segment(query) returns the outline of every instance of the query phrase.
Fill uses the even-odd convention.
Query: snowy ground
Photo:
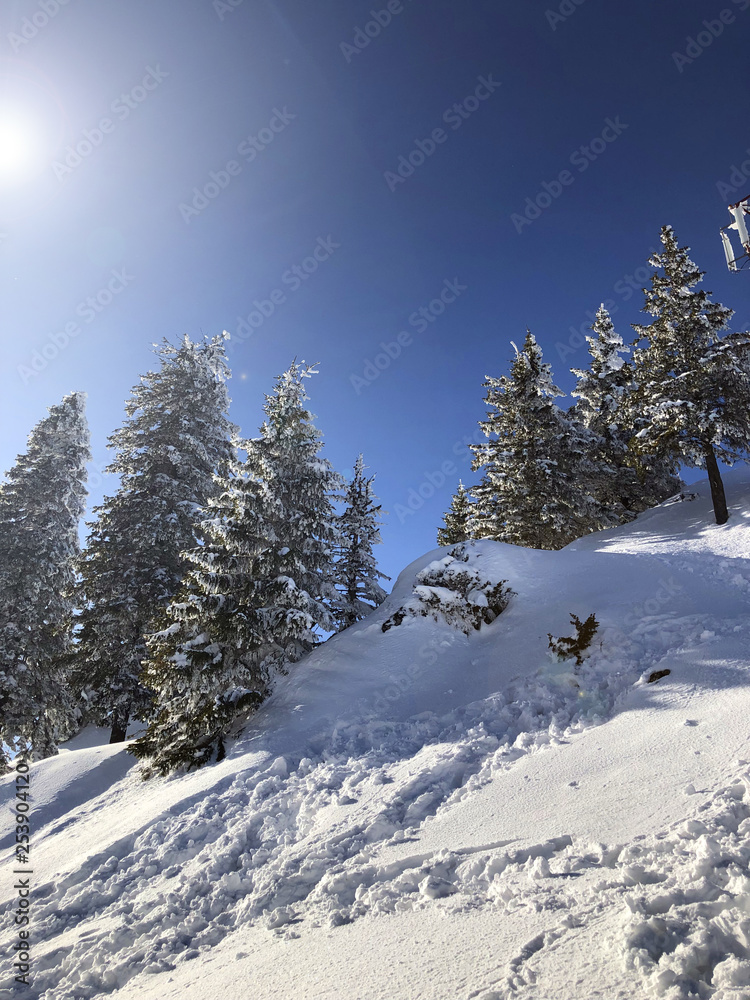
[[[750,474],[744,469],[726,475],[733,517],[725,527],[712,526],[706,484],[691,487],[699,498],[651,510],[633,525],[588,537],[555,554],[481,542],[471,549],[471,563],[494,581],[506,579],[517,594],[497,621],[470,635],[421,617],[384,632],[380,626],[411,595],[416,572],[446,552],[438,549],[404,571],[384,608],[301,663],[234,745],[226,761],[190,775],[142,782],[124,748],[101,745],[102,734],[85,733],[58,757],[33,767],[33,986],[12,988],[13,892],[9,779],[3,781],[0,838],[3,970],[0,997],[70,1000],[117,992],[118,1000],[315,998],[319,1000],[590,1000],[594,998],[750,998]],[[552,661],[546,634],[570,634],[569,612],[601,621],[593,652],[581,667]],[[652,684],[647,678],[662,669],[671,672]]]

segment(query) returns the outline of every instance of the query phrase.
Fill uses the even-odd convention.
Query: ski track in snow
[[[465,988],[459,1000],[553,1000],[548,982],[538,988],[539,970],[583,928],[620,964],[625,980],[640,982],[644,995],[676,1000],[692,997],[732,1000],[750,997],[750,770],[739,746],[735,770],[720,777],[716,788],[685,798],[685,817],[656,834],[610,845],[581,842],[569,829],[539,843],[507,841],[413,853],[387,861],[388,849],[418,843],[425,822],[453,810],[528,755],[564,745],[610,718],[630,692],[643,686],[649,674],[722,640],[749,645],[750,626],[710,613],[685,614],[668,609],[642,617],[626,632],[606,623],[596,639],[602,644],[578,669],[550,662],[495,694],[443,715],[428,711],[407,720],[343,722],[315,753],[271,755],[259,770],[244,770],[165,811],[87,862],[34,889],[34,986],[11,994],[23,1000],[85,1000],[117,990],[138,974],[168,972],[211,949],[244,925],[264,926],[269,934],[295,940],[319,927],[333,928],[365,919],[438,907],[448,915],[489,908],[503,918],[524,909],[549,916],[549,928],[530,939],[479,988]],[[705,562],[705,581],[750,596],[750,561],[719,557]],[[696,567],[678,553],[667,569],[690,575]],[[671,695],[688,714],[693,694],[682,686]],[[43,838],[65,828],[65,814],[41,834]],[[13,901],[3,904],[2,928],[10,927]],[[6,929],[0,940],[5,949],[15,939]],[[725,663],[726,687],[736,682]]]

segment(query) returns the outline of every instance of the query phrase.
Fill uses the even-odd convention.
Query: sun
[[[0,108],[0,182],[24,180],[31,174],[38,154],[38,139],[32,126],[18,115]]]

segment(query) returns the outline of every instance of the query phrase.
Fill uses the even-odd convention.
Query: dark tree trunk
[[[712,446],[708,445],[705,452],[706,463],[716,523],[720,525],[727,523],[729,516],[723,483],[721,477],[717,460]]]
[[[126,738],[128,723],[129,722],[128,713],[122,712],[116,712],[113,718],[110,739],[110,744],[124,742]]]

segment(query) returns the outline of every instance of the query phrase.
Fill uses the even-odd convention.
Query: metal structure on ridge
[[[720,231],[728,267],[731,272],[739,271],[750,265],[750,237],[748,233],[748,217],[750,217],[750,197],[749,195],[733,205],[729,205],[729,212],[733,219],[732,223],[724,227]],[[738,240],[730,236],[730,231],[735,231],[741,248],[737,253],[734,243]]]

